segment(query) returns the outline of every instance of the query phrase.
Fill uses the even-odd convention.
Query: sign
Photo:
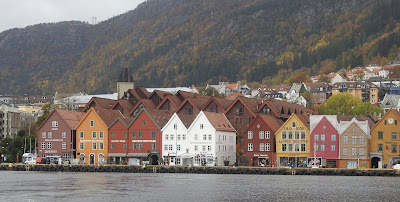
[[[132,140],[132,142],[156,142],[156,140]]]
[[[190,142],[190,144],[212,144],[212,142]]]
[[[52,130],[58,130],[58,128],[52,128]]]
[[[45,153],[57,153],[57,150],[45,150]]]
[[[49,142],[54,141],[63,141],[63,139],[45,139],[46,142],[51,141]]]
[[[294,127],[296,128],[290,127],[285,127],[282,129],[287,130],[297,130],[295,131],[300,130],[305,130],[304,127]]]
[[[111,142],[121,142],[125,143],[127,141],[123,140],[111,140]]]
[[[288,144],[295,143],[304,144],[308,143],[308,140],[303,140],[305,139],[300,140],[294,139],[296,140],[288,139],[283,139],[285,140],[280,140],[277,142],[282,143],[290,143]]]
[[[104,140],[79,140],[79,142],[85,143],[86,142],[104,142]]]
[[[252,156],[257,157],[268,157],[268,154],[255,154]]]

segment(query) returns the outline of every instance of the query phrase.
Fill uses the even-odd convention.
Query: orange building
[[[123,117],[123,115],[117,110],[102,109],[90,108],[90,109],[76,127],[76,133],[77,135],[76,140],[77,156],[79,156],[80,162],[83,164],[101,164],[106,163],[107,158],[108,154],[108,126],[114,122],[118,117]]]
[[[371,102],[369,103],[374,104],[378,103],[378,94],[379,90],[378,86],[372,83],[368,82],[341,82],[337,83],[334,83],[332,89],[332,95],[334,95],[345,92],[349,92],[351,94],[355,97],[359,98],[364,102]]]
[[[384,168],[386,163],[386,168],[391,168],[392,164],[392,157],[400,155],[400,120],[400,113],[394,109],[390,109],[375,125],[371,130],[370,148],[371,168]]]

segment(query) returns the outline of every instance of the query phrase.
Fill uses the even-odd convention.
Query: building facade
[[[371,102],[369,103],[374,104],[378,103],[379,99],[379,90],[378,86],[372,83],[366,82],[341,82],[337,83],[334,83],[332,89],[332,95],[334,95],[345,92],[349,92],[351,94],[355,97],[360,99],[364,102]]]

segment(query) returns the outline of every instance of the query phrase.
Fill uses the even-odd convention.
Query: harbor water
[[[334,201],[398,201],[399,178],[394,177],[348,176],[303,176],[281,175],[268,175],[194,174],[162,173],[84,173],[62,172],[32,172],[0,171],[1,189],[0,195],[1,201],[135,201],[248,201],[319,201],[323,200]]]

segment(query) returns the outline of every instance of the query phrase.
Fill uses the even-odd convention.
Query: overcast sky
[[[85,21],[92,23],[92,17],[96,17],[98,22],[106,20],[112,17],[126,12],[127,11],[135,9],[139,4],[146,0],[0,0],[0,32],[14,28],[23,28],[27,26],[42,23],[53,22],[68,21],[72,20]]]

